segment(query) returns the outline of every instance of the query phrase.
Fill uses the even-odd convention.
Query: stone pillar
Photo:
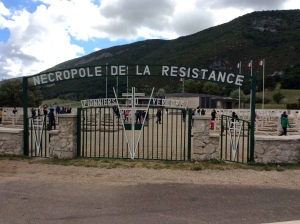
[[[50,152],[49,157],[52,158],[61,158],[70,159],[76,157],[77,153],[77,115],[71,114],[60,114],[58,115],[59,119],[59,125],[57,125],[58,129],[59,130],[53,130],[49,131],[50,139]]]
[[[193,137],[193,144],[192,159],[197,161],[208,160],[215,158],[216,159],[220,159],[220,146],[219,148],[220,140],[220,135],[218,134],[210,134],[210,116],[194,116]]]
[[[24,154],[23,152],[23,148],[24,144],[23,143],[23,137],[24,133],[23,129],[5,128],[1,129],[0,130],[0,155],[17,155],[19,156]]]

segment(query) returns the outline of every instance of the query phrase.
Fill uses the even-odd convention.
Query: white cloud
[[[112,41],[119,40],[125,40],[134,41],[141,38],[150,39],[154,38],[173,39],[184,35],[188,35],[219,24],[227,22],[237,17],[253,11],[300,8],[300,0],[274,0],[270,1],[252,0],[184,0],[162,0],[156,1],[148,0],[54,0],[33,0],[40,5],[33,13],[29,13],[24,7],[19,10],[6,8],[4,4],[0,1],[0,29],[9,28],[11,35],[6,43],[0,43],[0,77],[28,75],[32,75],[64,61],[69,60],[85,53],[84,48],[73,43],[75,39],[80,43],[95,42],[100,38],[106,38]],[[98,46],[93,50],[99,50]]]

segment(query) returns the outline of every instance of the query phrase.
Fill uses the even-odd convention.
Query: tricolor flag
[[[262,60],[260,61],[259,61],[258,65],[261,66],[265,65],[264,64],[263,60]]]
[[[250,67],[248,68],[252,67],[252,62],[251,60],[248,64],[247,62],[247,67]]]
[[[238,63],[237,66],[237,68],[240,68],[240,63]]]
[[[183,77],[182,79],[181,77],[179,81],[183,81]]]

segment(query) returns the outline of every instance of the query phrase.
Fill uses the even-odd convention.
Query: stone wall
[[[264,164],[269,163],[295,163],[300,162],[300,135],[294,136],[255,136],[255,162],[264,163]]]
[[[220,135],[218,134],[211,134],[209,133],[210,127],[210,117],[208,116],[194,116],[193,137],[193,141],[192,154],[191,158],[198,161],[214,159],[220,159],[220,149],[219,145],[220,141]]]
[[[77,153],[77,115],[71,114],[59,114],[58,117],[59,117],[59,121],[58,130],[53,130],[49,131],[50,137],[50,150],[49,157],[51,158],[55,157],[56,158],[72,158],[76,157]]]
[[[2,128],[1,128],[0,129],[0,155],[19,155],[17,156],[23,155],[23,133],[24,135],[23,129]]]

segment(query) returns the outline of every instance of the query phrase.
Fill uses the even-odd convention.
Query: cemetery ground
[[[78,158],[70,160],[17,157],[0,157],[0,211],[1,223],[201,223],[266,223],[296,220],[300,220],[300,193],[300,165],[270,164],[266,165],[252,164],[235,164],[214,160],[210,162],[181,162],[99,159],[88,159]]]
[[[265,99],[267,99],[271,100],[271,102],[266,104],[264,104],[264,109],[286,109],[286,104],[298,103],[298,101],[300,94],[300,90],[288,89],[280,89],[280,86],[278,85],[275,90],[271,91],[267,90],[265,90],[264,95]],[[62,100],[63,99],[53,98],[55,99],[44,100],[42,105],[46,104],[49,105],[58,105],[64,107],[69,107],[71,106],[72,108],[81,107],[81,103],[82,102],[78,101]],[[272,96],[279,91],[286,97],[278,104],[273,101]],[[262,107],[261,103],[256,103],[255,105],[256,109],[261,109]],[[255,97],[259,97],[262,98],[263,94],[262,92],[257,92]],[[245,104],[245,108],[250,108],[250,104]],[[237,109],[239,105],[235,105],[235,109]],[[249,95],[246,96],[249,98]],[[98,97],[101,98],[103,97]]]

